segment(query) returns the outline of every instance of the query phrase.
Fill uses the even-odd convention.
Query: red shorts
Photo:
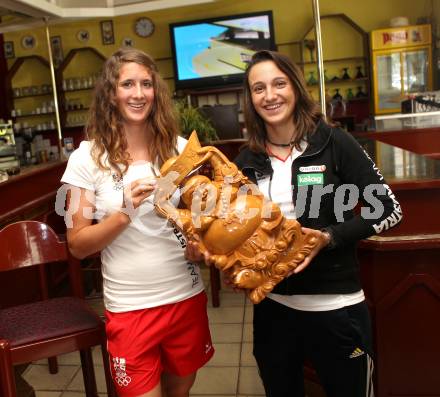
[[[195,296],[180,302],[156,307],[120,313],[114,313],[106,311],[106,328],[112,376],[118,395],[130,397],[143,394],[154,388],[160,381],[161,373],[165,372],[180,376],[186,376],[195,372],[211,358],[214,352],[211,339],[206,308],[207,301],[206,292],[201,292]]]

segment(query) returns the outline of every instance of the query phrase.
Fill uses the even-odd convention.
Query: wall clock
[[[135,22],[134,28],[137,35],[141,37],[149,37],[154,31],[154,24],[151,19],[150,19],[146,17],[138,18]]]

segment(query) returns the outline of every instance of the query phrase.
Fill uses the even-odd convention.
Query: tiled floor
[[[208,310],[211,332],[216,352],[214,356],[206,366],[199,370],[195,384],[190,392],[192,396],[226,397],[238,396],[247,397],[264,395],[264,390],[260,381],[252,351],[252,306],[242,293],[236,293],[224,287],[220,294],[221,307],[213,308],[210,302]],[[36,397],[84,397],[84,389],[79,357],[77,352],[58,357],[59,367],[59,373],[54,375],[49,374],[46,362],[43,360],[32,364],[24,372],[22,376],[36,390]],[[98,392],[105,394],[105,384],[100,350],[97,348],[93,351]],[[203,274],[207,287],[208,297],[210,294],[208,282],[209,278],[208,271],[204,269]],[[102,309],[102,301],[95,301],[93,305],[99,313]],[[318,397],[322,394],[313,394]],[[313,395],[309,393],[309,397]]]

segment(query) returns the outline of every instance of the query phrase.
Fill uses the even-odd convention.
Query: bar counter
[[[0,182],[0,197],[3,199],[0,207],[0,227],[15,220],[38,218],[38,214],[50,209],[56,196],[56,192],[60,185],[60,180],[66,166],[66,160],[60,160],[27,167],[23,167],[18,175],[10,176],[7,181]]]
[[[403,211],[403,220],[398,226],[377,236],[361,241],[358,246],[358,253],[362,283],[372,316],[375,342],[376,388],[378,397],[407,397],[440,395],[440,381],[438,376],[440,349],[438,338],[440,334],[440,248],[440,212],[438,208],[440,197],[440,161],[374,140],[370,140],[364,136],[357,139],[374,160],[400,203]]]
[[[436,127],[429,127],[406,129],[402,129],[381,131],[353,132],[353,135],[360,138],[367,138],[380,141],[420,154],[436,159],[440,159],[440,126]]]

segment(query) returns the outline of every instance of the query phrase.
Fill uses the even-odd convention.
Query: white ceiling
[[[140,13],[169,8],[186,6],[196,4],[214,2],[218,0],[145,0],[143,1],[135,0],[26,0],[0,0],[0,16],[3,20],[0,24],[0,33],[29,29],[44,24],[43,19],[47,19],[51,23],[58,23],[64,21],[70,21],[76,19],[87,19],[97,17],[114,17],[131,14]]]

